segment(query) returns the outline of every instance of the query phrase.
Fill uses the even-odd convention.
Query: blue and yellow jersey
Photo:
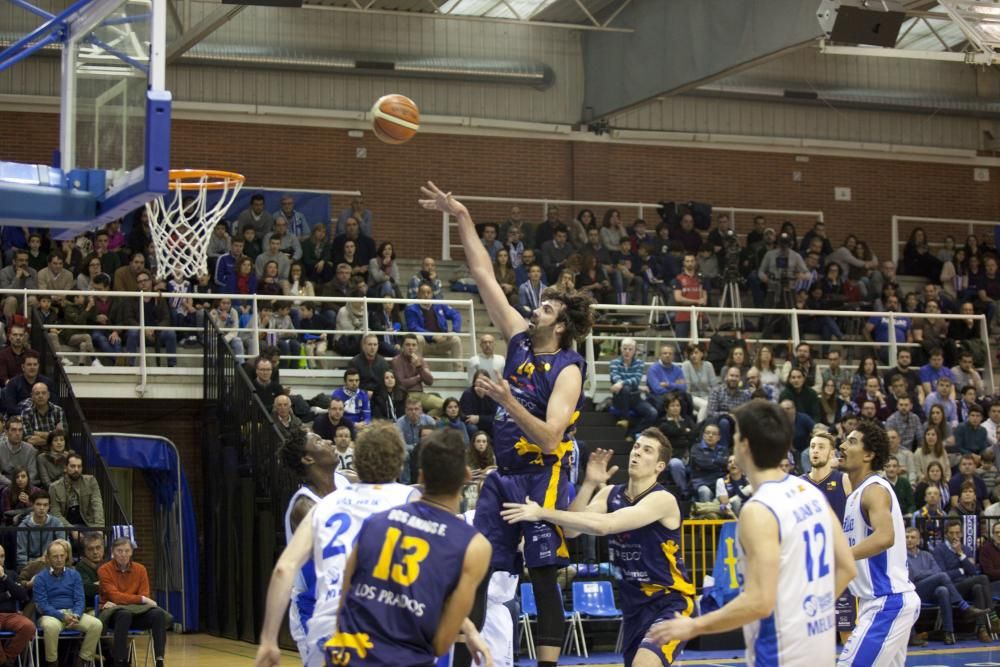
[[[445,602],[458,585],[468,545],[478,532],[460,517],[425,502],[417,501],[369,517],[360,531],[355,548],[357,564],[340,614],[337,631],[326,644],[328,664],[343,667],[349,665],[423,666],[435,664],[433,641]]]
[[[634,613],[653,600],[676,594],[692,598],[695,590],[687,572],[681,551],[680,529],[668,529],[658,521],[631,531],[609,535],[609,552],[614,571],[620,580],[619,589],[621,604],[625,616]],[[607,498],[607,513],[634,505],[652,493],[668,493],[661,484],[656,484],[637,498],[627,498],[625,485],[614,485]]]
[[[841,470],[832,470],[824,479],[818,482],[811,479],[808,473],[800,476],[818,489],[825,497],[834,511],[839,520],[843,522],[846,505],[847,495],[843,482],[845,475]]]
[[[506,362],[503,376],[509,383],[514,398],[534,416],[542,420],[546,418],[547,406],[560,372],[568,366],[576,366],[580,368],[582,376],[586,377],[586,362],[575,350],[560,350],[551,354],[535,354],[528,332],[521,332],[512,337],[508,345]],[[541,445],[530,441],[528,437],[502,406],[498,406],[494,424],[494,448],[498,467],[502,473],[529,473],[558,465],[565,466],[573,446],[567,431],[553,453],[543,455]],[[571,425],[577,420],[583,400],[582,393],[577,399]]]

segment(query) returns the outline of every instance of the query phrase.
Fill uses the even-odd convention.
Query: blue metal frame
[[[68,31],[68,21],[72,16],[91,3],[93,0],[77,0],[66,9],[54,16],[50,16],[46,22],[24,37],[0,52],[0,71],[4,70],[25,57],[34,53],[55,40],[65,41]],[[17,5],[41,16],[45,16],[49,14],[31,5],[25,0],[21,0]]]

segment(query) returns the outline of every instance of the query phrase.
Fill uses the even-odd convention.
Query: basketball
[[[402,144],[411,139],[419,129],[420,114],[416,105],[412,100],[405,96],[397,94],[391,94],[382,97],[376,101],[372,109],[373,123],[373,130],[376,137],[387,144]]]

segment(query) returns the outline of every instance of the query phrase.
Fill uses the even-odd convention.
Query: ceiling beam
[[[193,47],[244,10],[248,5],[232,5],[224,4],[215,9],[198,24],[192,27],[179,36],[168,48],[166,56],[166,64],[172,64]]]

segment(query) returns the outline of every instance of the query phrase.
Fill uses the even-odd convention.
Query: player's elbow
[[[759,594],[752,597],[750,601],[750,609],[753,615],[757,619],[765,618],[771,615],[775,606],[775,597]]]

